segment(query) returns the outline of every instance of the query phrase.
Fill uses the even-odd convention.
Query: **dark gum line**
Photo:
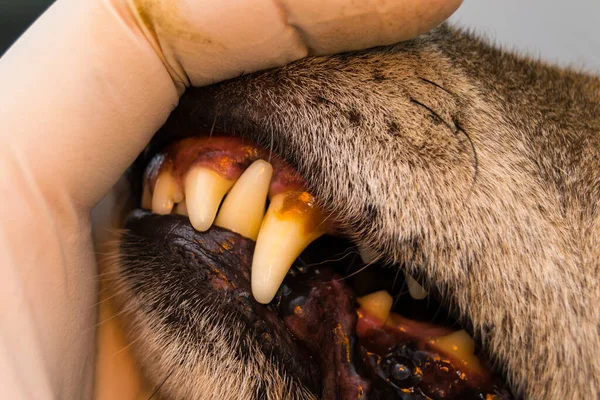
[[[269,193],[271,197],[276,194],[285,191],[306,191],[306,185],[303,179],[284,161],[278,156],[269,152],[238,137],[219,133],[208,137],[201,135],[182,139],[172,143],[152,157],[143,178],[152,193],[156,179],[159,173],[169,168],[182,188],[185,175],[189,169],[197,165],[209,168],[226,179],[233,180],[237,179],[252,162],[261,159],[269,161],[273,167],[273,176]],[[162,163],[153,162],[158,157],[162,158]]]

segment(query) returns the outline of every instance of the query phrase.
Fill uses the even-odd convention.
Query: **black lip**
[[[260,347],[261,351],[276,360],[283,375],[293,377],[321,398],[358,399],[385,399],[394,397],[394,392],[382,379],[370,380],[365,369],[355,333],[356,319],[355,298],[351,288],[329,267],[312,269],[301,277],[293,276],[286,280],[273,303],[265,306],[256,302],[251,295],[250,272],[254,242],[230,231],[214,226],[206,232],[197,232],[186,217],[175,215],[157,215],[139,208],[129,214],[124,224],[125,232],[121,247],[124,267],[121,272],[131,291],[138,297],[148,299],[150,293],[164,301],[144,301],[144,312],[155,314],[154,320],[160,320],[174,337],[189,335],[199,344],[203,341],[202,333],[195,330],[196,319],[189,313],[190,308],[201,314],[206,307],[207,299],[214,298],[210,303],[220,305],[209,311],[231,320],[231,316],[245,328],[243,334]],[[246,360],[250,353],[243,345],[237,344],[231,348],[239,359]],[[295,306],[303,308],[301,315],[294,312]],[[293,265],[295,271],[303,270],[301,266]],[[135,258],[129,263],[127,257]]]
[[[266,354],[271,355],[284,373],[295,378],[314,393],[320,393],[320,372],[316,360],[292,338],[272,306],[259,304],[252,298],[250,284],[250,269],[254,242],[230,231],[214,226],[207,232],[198,232],[191,225],[187,217],[175,215],[157,215],[145,210],[137,209],[129,214],[124,224],[126,231],[122,238],[121,253],[123,260],[121,274],[134,295],[148,298],[148,292],[155,293],[153,297],[163,301],[145,301],[143,312],[153,314],[175,338],[184,334],[201,344],[203,337],[202,332],[197,331],[194,316],[206,309],[207,301],[211,304],[210,312],[222,317],[239,321],[246,330],[245,335]],[[231,349],[239,359],[245,360],[250,352],[243,343],[232,344]]]

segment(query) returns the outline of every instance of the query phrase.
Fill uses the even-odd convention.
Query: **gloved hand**
[[[166,119],[186,86],[207,84],[256,70],[282,65],[305,56],[351,50],[408,39],[440,23],[457,8],[461,0],[58,0],[0,60],[0,190],[3,200],[0,210],[0,266],[3,278],[0,284],[0,384],[5,399],[36,398],[82,399],[90,397],[93,372],[96,288],[95,269],[89,222],[90,210],[115,182]]]

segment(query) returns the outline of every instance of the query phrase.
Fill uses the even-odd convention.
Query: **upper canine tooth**
[[[206,167],[196,166],[189,170],[186,176],[184,185],[185,189],[186,205],[192,226],[199,231],[205,231],[209,229],[213,222],[220,204],[225,195],[233,185],[235,181],[224,178],[216,172]]]
[[[406,273],[405,275],[408,289],[410,294],[413,299],[418,300],[422,300],[428,296],[428,291],[415,280],[410,274]]]
[[[171,174],[169,170],[159,173],[156,179],[153,196],[152,197],[152,209],[153,213],[164,215],[170,213],[174,204],[183,200],[183,195],[175,179]]]
[[[268,162],[261,160],[257,160],[247,168],[234,185],[223,202],[220,210],[215,221],[215,225],[225,228],[256,241],[265,212],[266,201],[273,172],[273,167]]]
[[[272,198],[258,235],[252,264],[251,279],[252,292],[255,299],[260,303],[267,304],[272,300],[294,261],[310,243],[325,233],[324,218],[322,213],[317,207],[313,196],[306,192],[295,191],[276,194]]]

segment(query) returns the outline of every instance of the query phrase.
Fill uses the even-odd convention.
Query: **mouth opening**
[[[495,373],[481,348],[445,308],[434,288],[426,290],[400,267],[379,262],[369,249],[359,247],[345,234],[343,222],[331,216],[307,191],[303,179],[278,156],[236,137],[206,134],[175,141],[154,154],[147,154],[143,172],[132,178],[141,184],[140,208],[131,212],[125,223],[126,233],[120,252],[124,254],[140,243],[155,243],[155,248],[146,256],[152,260],[162,256],[166,261],[184,266],[180,275],[168,274],[183,291],[196,291],[205,298],[220,299],[219,312],[244,323],[247,333],[267,356],[274,359],[283,374],[290,376],[320,398],[477,399],[513,399],[501,377]],[[140,262],[138,258],[121,272],[128,277],[130,287],[142,293],[146,289],[135,279]],[[163,313],[177,314],[177,303],[186,301],[185,296],[164,307]],[[193,318],[182,322],[180,317],[175,318],[178,327],[194,325]],[[161,277],[157,277],[153,284],[160,285]]]

